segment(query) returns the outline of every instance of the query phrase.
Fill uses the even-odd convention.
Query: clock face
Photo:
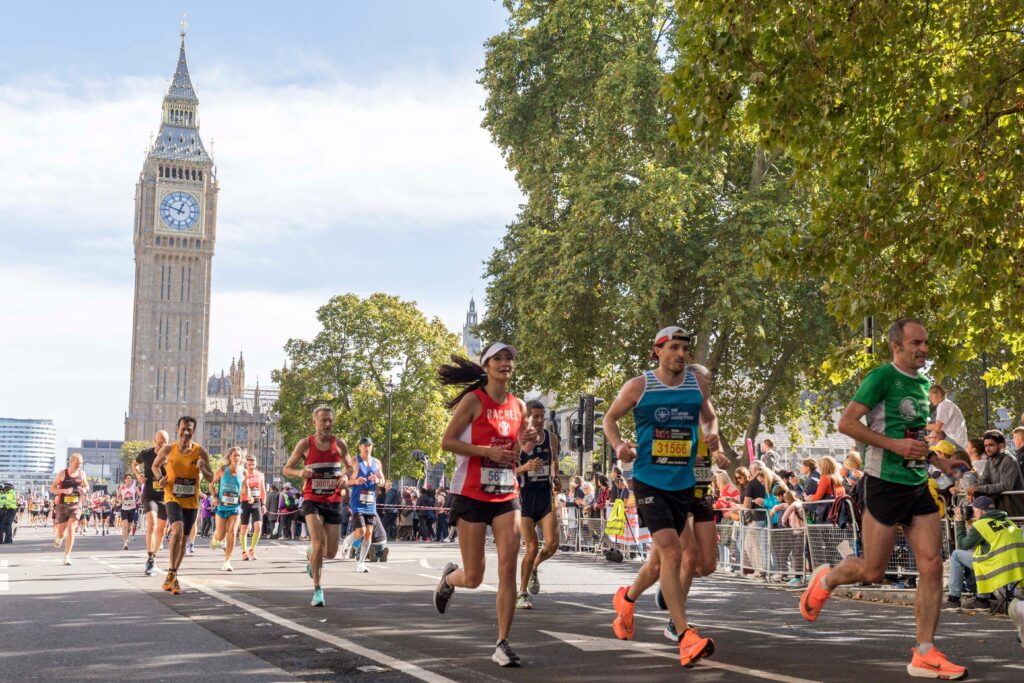
[[[186,192],[177,191],[167,194],[160,203],[160,217],[164,224],[169,228],[180,231],[190,230],[197,222],[200,216],[200,209],[198,200]]]

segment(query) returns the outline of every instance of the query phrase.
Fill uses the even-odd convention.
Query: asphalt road
[[[797,608],[798,593],[725,575],[698,580],[691,597],[690,619],[717,642],[715,657],[688,671],[678,666],[677,649],[662,636],[665,616],[646,595],[638,604],[636,640],[627,643],[613,639],[610,602],[616,588],[630,581],[637,567],[559,554],[541,569],[542,590],[531,611],[517,611],[511,641],[525,664],[519,669],[501,669],[490,661],[495,636],[493,555],[482,589],[456,592],[446,615],[436,614],[430,599],[442,566],[459,555],[454,544],[393,544],[388,564],[371,564],[370,574],[355,574],[355,562],[330,561],[325,571],[326,608],[310,608],[311,583],[304,571],[304,544],[262,541],[257,562],[242,562],[236,553],[233,574],[219,572],[222,556],[200,541],[195,555],[186,556],[180,575],[184,592],[174,597],[160,590],[162,574],[145,578],[142,534],[123,552],[119,537],[79,537],[70,567],[61,565],[62,555],[51,547],[52,530],[22,528],[14,545],[0,546],[0,680],[86,681],[215,679],[257,681],[516,681],[679,680],[801,683],[807,681],[906,681],[914,618],[910,608],[834,599],[814,625],[803,621]],[[1009,619],[962,613],[944,613],[938,644],[951,660],[969,666],[972,681],[1024,681],[1024,650],[1018,646]]]

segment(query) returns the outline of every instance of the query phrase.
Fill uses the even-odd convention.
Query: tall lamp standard
[[[392,380],[389,380],[385,386],[388,408],[388,423],[386,449],[385,476],[386,478],[390,476],[391,444],[392,434],[392,397],[396,386]]]

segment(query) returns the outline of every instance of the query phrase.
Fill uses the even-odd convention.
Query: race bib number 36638
[[[482,492],[492,494],[505,494],[510,493],[514,490],[515,482],[515,474],[513,469],[505,467],[492,467],[482,466],[480,470],[480,487]]]
[[[652,446],[652,459],[655,465],[684,466],[689,464],[692,452],[692,430],[688,428],[666,428],[654,430]]]

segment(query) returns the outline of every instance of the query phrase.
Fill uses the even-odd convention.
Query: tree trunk
[[[782,353],[776,361],[753,406],[744,439],[755,439],[761,424],[762,414],[764,406],[771,397],[782,379],[787,365],[797,349],[797,344],[793,343],[784,348]]]

